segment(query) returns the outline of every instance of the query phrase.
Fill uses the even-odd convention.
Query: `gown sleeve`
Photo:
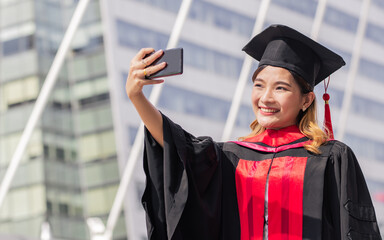
[[[167,239],[218,239],[220,228],[221,178],[221,171],[219,171],[221,148],[209,137],[196,138],[163,115],[164,148],[157,143],[146,129],[145,134],[144,165],[144,169],[146,176],[146,186],[142,199],[142,203],[146,213],[148,237],[150,240]]]
[[[323,226],[329,229],[328,233],[324,235],[325,239],[343,239],[347,240],[361,239],[380,240],[381,238],[376,218],[375,212],[367,185],[360,167],[356,158],[353,152],[349,147],[342,143],[336,142],[332,150],[330,158],[325,174],[326,187],[324,192],[326,209],[325,216],[326,221],[323,221]]]

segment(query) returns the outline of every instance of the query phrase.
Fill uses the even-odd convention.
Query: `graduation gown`
[[[263,239],[265,188],[268,187],[268,239],[381,239],[372,202],[362,173],[355,156],[349,147],[339,141],[331,141],[320,147],[321,154],[317,155],[309,152],[302,146],[309,140],[294,126],[279,130],[267,130],[259,135],[241,142],[216,143],[209,137],[194,137],[163,115],[164,147],[160,146],[146,129],[144,157],[144,169],[146,176],[146,187],[141,201],[146,212],[148,239],[153,240],[215,239],[226,240]]]

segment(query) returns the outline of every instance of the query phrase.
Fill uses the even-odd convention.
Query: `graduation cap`
[[[254,37],[243,49],[247,54],[259,61],[259,66],[268,65],[285,68],[298,74],[313,87],[344,65],[345,63],[342,57],[325,47],[297,31],[289,27],[282,25],[272,25]]]
[[[272,25],[254,37],[243,49],[250,56],[259,61],[259,66],[267,65],[284,68],[293,71],[303,78],[312,88],[329,76],[338,69],[345,65],[343,58],[334,52],[297,31],[289,27],[282,25]],[[325,119],[324,121],[325,129],[332,140],[333,138],[333,133],[329,106],[328,102],[330,97],[326,92],[328,83],[325,88],[325,94],[322,96],[325,101]]]

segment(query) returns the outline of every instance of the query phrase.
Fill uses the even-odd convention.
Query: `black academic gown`
[[[146,212],[148,236],[150,240],[170,239],[174,240],[195,239],[203,240],[207,239],[233,240],[251,238],[260,240],[260,234],[251,237],[253,230],[248,234],[241,233],[240,218],[244,224],[244,214],[239,214],[239,204],[244,204],[240,193],[245,191],[239,189],[238,172],[239,163],[257,162],[281,159],[305,159],[305,169],[302,173],[302,192],[297,202],[302,203],[300,214],[300,233],[288,229],[294,221],[287,221],[283,223],[277,235],[269,234],[269,239],[368,239],[381,239],[372,202],[361,170],[351,149],[341,142],[331,141],[320,147],[322,153],[318,155],[311,154],[301,146],[309,139],[301,138],[282,146],[269,146],[264,143],[247,143],[242,145],[238,142],[217,143],[208,137],[195,138],[163,115],[164,145],[163,149],[151,136],[146,129],[144,160],[144,169],[146,176],[146,187],[141,201]],[[292,214],[282,212],[279,216],[285,216],[290,220]],[[253,222],[258,230],[262,228]],[[252,221],[253,216],[246,221]]]

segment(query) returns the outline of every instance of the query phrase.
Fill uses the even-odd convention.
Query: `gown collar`
[[[260,142],[265,144],[269,146],[276,147],[290,143],[305,137],[305,135],[301,133],[299,128],[295,125],[293,125],[277,130],[270,129],[266,129],[263,133],[257,135],[243,140],[245,141],[243,142]]]

